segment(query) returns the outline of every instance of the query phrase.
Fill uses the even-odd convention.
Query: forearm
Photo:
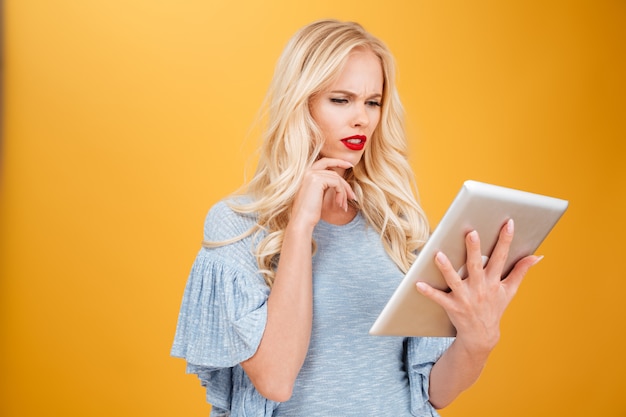
[[[435,408],[440,409],[445,407],[451,403],[459,394],[474,384],[480,375],[495,344],[486,344],[483,346],[469,346],[461,339],[457,338],[450,347],[433,366],[430,376],[429,393],[429,398],[430,402]]]
[[[280,259],[274,283],[267,302],[267,323],[261,342],[254,356],[242,364],[258,391],[263,395],[276,401],[284,401],[290,397],[292,387],[306,356],[310,339],[312,316],[312,281],[311,242],[312,230],[291,223],[285,230]]]

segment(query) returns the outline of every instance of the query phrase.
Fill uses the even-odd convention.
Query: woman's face
[[[345,160],[356,166],[361,159],[365,149],[369,144],[372,134],[379,122],[381,113],[381,104],[383,89],[383,73],[380,59],[371,51],[367,49],[356,49],[351,52],[345,65],[334,82],[311,101],[311,115],[321,130],[325,141],[320,156]]]

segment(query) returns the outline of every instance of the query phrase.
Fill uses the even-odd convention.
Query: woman
[[[371,337],[367,331],[407,270],[429,234],[426,219],[414,197],[412,175],[407,159],[401,106],[394,83],[394,64],[387,47],[357,24],[326,20],[312,23],[295,34],[279,59],[268,97],[269,119],[256,175],[240,193],[214,206],[206,217],[204,245],[193,266],[184,295],[172,355],[187,359],[188,372],[199,374],[215,416],[434,416],[476,380],[499,337],[499,320],[526,272],[539,258],[532,256],[522,259],[504,281],[499,280],[513,234],[513,222],[504,226],[490,263],[483,270],[477,233],[467,234],[469,279],[461,280],[442,253],[435,259],[453,292],[445,293],[423,284],[415,289],[443,306],[457,329],[457,338]]]

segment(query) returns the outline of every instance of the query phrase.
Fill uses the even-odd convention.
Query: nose
[[[352,127],[360,127],[364,128],[368,126],[370,121],[370,118],[365,104],[360,104],[355,106],[355,110],[353,116]]]

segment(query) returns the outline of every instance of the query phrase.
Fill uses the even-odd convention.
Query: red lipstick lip
[[[367,137],[363,135],[355,135],[341,139],[342,143],[348,148],[352,150],[359,151],[363,149],[367,140]],[[352,139],[356,139],[361,141],[358,143],[353,143],[348,141]]]

